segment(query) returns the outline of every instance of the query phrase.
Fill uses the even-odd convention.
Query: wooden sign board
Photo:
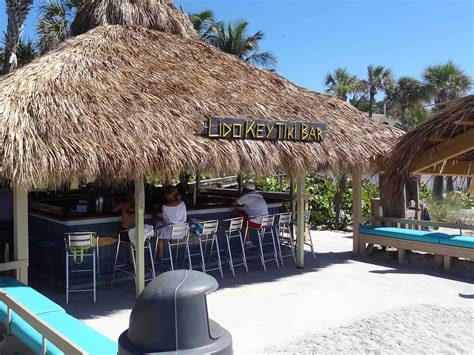
[[[326,124],[294,121],[249,120],[237,118],[226,118],[210,117],[205,125],[205,135],[210,138],[229,139],[271,140],[303,142],[322,142],[327,132]]]

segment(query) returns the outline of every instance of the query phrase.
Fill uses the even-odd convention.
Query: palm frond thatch
[[[342,100],[301,88],[274,73],[254,67],[195,38],[185,38],[140,27],[116,26],[102,26],[70,40],[0,82],[0,146],[0,161],[4,177],[27,187],[56,186],[73,178],[97,179],[109,182],[151,174],[170,177],[183,170],[197,170],[218,173],[248,173],[263,175],[284,172],[295,178],[301,173],[334,170],[346,171],[358,167],[369,167],[374,156],[385,154],[402,133],[397,129],[376,123]],[[329,133],[322,143],[307,143],[209,139],[202,135],[205,119],[212,116],[276,120],[321,122],[328,126]]]
[[[383,170],[388,179],[395,188],[393,193],[397,194],[396,188],[400,189],[402,183],[412,175],[414,161],[426,151],[440,142],[457,136],[471,129],[474,129],[474,95],[469,95],[451,101],[445,104],[443,109],[434,114],[431,118],[420,124],[415,128],[407,133],[394,148],[383,164]],[[474,163],[474,142],[472,142],[472,150],[457,157],[456,160],[461,161],[469,161]]]
[[[138,26],[186,37],[190,37],[197,36],[189,17],[180,10],[176,8],[172,0],[86,0],[79,8],[71,27],[71,31],[73,35],[78,35],[96,27],[106,25],[119,25]]]

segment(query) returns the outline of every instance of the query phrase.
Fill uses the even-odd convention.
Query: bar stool
[[[261,263],[265,272],[266,272],[266,263],[274,260],[278,268],[279,266],[277,247],[277,241],[275,237],[274,228],[274,215],[261,216],[260,228],[248,227],[252,229],[257,229],[257,234],[259,245]],[[265,259],[264,251],[263,247],[267,245],[273,245],[274,258],[269,259]],[[272,239],[271,242],[265,242],[265,235],[270,235]]]
[[[115,279],[115,275],[116,271],[128,274],[133,276],[136,282],[136,263],[135,259],[136,247],[130,240],[128,234],[129,230],[123,230],[118,233],[118,240],[114,265],[113,274],[112,272],[111,288],[113,288],[113,284]],[[129,248],[132,259],[133,267],[133,272],[126,269],[129,264],[121,264],[117,265],[120,249],[122,243]],[[148,250],[149,254],[150,261],[151,267],[151,278],[145,279],[145,281],[149,281],[156,277],[152,252],[152,249],[150,241],[150,237],[145,237],[144,245],[145,251]]]
[[[192,263],[190,255],[189,246],[189,226],[186,222],[181,224],[175,224],[168,226],[171,230],[169,243],[168,244],[169,258],[165,258],[162,260],[170,260],[170,265],[172,270],[176,269],[175,268],[173,260],[173,256],[172,247],[176,248],[176,257],[175,259],[177,264],[179,253],[179,249],[181,245],[185,245],[185,259],[187,253],[188,257],[189,269],[192,270]],[[171,241],[175,241],[172,244]]]
[[[248,274],[248,269],[242,232],[243,220],[241,216],[236,218],[228,219],[220,221],[218,229],[225,233],[227,244],[227,257],[229,261],[230,268],[232,272],[235,278],[235,267],[242,266],[246,267],[245,268]],[[240,245],[241,249],[241,253],[242,263],[234,264],[232,251],[231,244],[231,240],[238,238]]]
[[[304,244],[310,246],[312,255],[313,255],[313,260],[316,261],[316,256],[314,250],[313,242],[309,228],[310,212],[310,210],[306,210],[305,212],[304,210],[304,231],[308,231],[309,237],[309,242],[305,241]],[[297,228],[297,212],[293,213],[293,219],[291,223],[292,226],[291,231],[292,235],[294,235],[294,228]],[[296,245],[296,238],[292,237],[292,238]]]
[[[291,232],[291,212],[288,212],[275,215],[275,224],[274,226],[276,230],[277,236],[279,242],[278,244],[279,250],[278,248],[281,264],[284,265],[283,258],[288,257],[293,257],[296,264],[295,246],[292,233]],[[281,246],[286,246],[290,248],[291,253],[286,255],[282,254]]]
[[[206,273],[212,271],[219,270],[222,278],[223,278],[223,272],[220,253],[220,249],[217,235],[217,231],[219,222],[216,220],[210,220],[208,221],[201,222],[202,227],[202,231],[195,234],[199,239],[200,251],[202,259],[202,271]],[[217,267],[213,268],[207,268],[205,263],[207,252],[207,247],[208,243],[211,243],[210,253],[207,259],[211,259],[214,252],[217,253]],[[203,244],[205,248],[205,252],[203,254]],[[214,249],[214,244],[215,246],[215,252]]]
[[[68,304],[69,298],[69,293],[76,292],[93,292],[93,299],[96,304],[96,273],[97,275],[96,260],[97,256],[96,249],[98,245],[96,236],[94,232],[76,232],[72,233],[66,233],[64,239],[65,243],[66,263],[66,304]],[[69,283],[69,275],[70,273],[89,272],[93,272],[93,289],[71,289]],[[73,258],[74,263],[78,264],[82,264],[84,257],[92,257],[92,269],[69,270],[69,259]]]

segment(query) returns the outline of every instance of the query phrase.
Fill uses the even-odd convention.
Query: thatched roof
[[[0,81],[0,117],[3,128],[0,133],[0,160],[4,176],[28,187],[49,186],[65,182],[74,177],[84,177],[112,181],[150,174],[169,176],[188,169],[220,173],[254,173],[260,175],[284,172],[294,177],[306,171],[312,172],[336,169],[350,170],[356,167],[368,167],[375,156],[386,154],[402,131],[372,121],[350,105],[337,98],[316,93],[297,86],[274,73],[253,67],[194,38],[184,38],[139,27],[103,26],[71,39],[58,48]],[[276,120],[299,120],[325,123],[330,131],[322,143],[279,142],[240,140],[232,141],[206,138],[202,134],[205,119],[213,116]]]
[[[430,119],[424,122],[406,134],[399,142],[385,161],[384,170],[389,180],[398,183],[405,180],[413,174],[440,175],[453,175],[474,176],[474,94],[447,102],[443,109],[434,114]]]
[[[71,30],[74,35],[79,35],[99,26],[110,25],[118,25],[137,26],[182,36],[183,37],[192,37],[197,35],[187,15],[175,7],[172,0],[86,0],[79,9],[71,26]]]

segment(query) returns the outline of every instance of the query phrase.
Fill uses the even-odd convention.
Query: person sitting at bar
[[[122,215],[121,228],[127,230],[135,226],[135,214],[134,195],[131,191],[125,199],[118,204],[113,210],[114,213],[120,211]]]
[[[171,225],[176,224],[185,223],[187,220],[187,215],[186,204],[182,201],[177,187],[171,186],[166,189],[165,194],[165,203],[162,208],[161,218],[161,222],[157,223],[158,249],[158,260],[162,260],[164,257],[164,239],[171,239]],[[161,226],[161,230],[158,229]]]
[[[254,228],[260,228],[260,223],[261,219],[258,217],[264,216],[269,214],[268,206],[263,196],[259,193],[255,191],[256,188],[254,183],[246,183],[244,186],[243,195],[233,202],[231,205],[237,207],[236,212],[237,215],[243,217],[243,227],[245,235],[246,244],[250,244],[250,241],[247,241],[248,235],[247,231],[249,227]]]

